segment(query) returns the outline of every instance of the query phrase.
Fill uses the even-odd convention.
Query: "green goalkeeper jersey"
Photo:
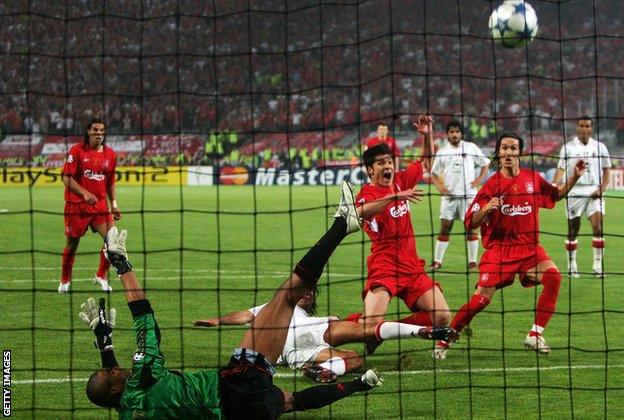
[[[164,365],[165,360],[159,348],[160,340],[160,332],[148,300],[132,302],[129,304],[134,320],[134,330],[137,340],[137,350],[133,357],[132,373],[126,382],[119,409],[119,419],[223,419],[220,407],[219,388],[219,378],[217,370],[208,370],[191,373],[183,373],[167,370]]]

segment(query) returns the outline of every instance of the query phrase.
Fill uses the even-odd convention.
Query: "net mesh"
[[[77,256],[71,295],[56,295],[62,240],[62,191],[60,173],[69,146],[81,142],[88,122],[96,116],[107,121],[107,143],[116,151],[118,196],[123,216],[118,225],[129,230],[131,257],[159,317],[168,367],[185,370],[224,366],[246,327],[194,328],[191,322],[263,304],[309,246],[329,227],[342,178],[359,185],[367,182],[360,155],[380,123],[386,124],[402,152],[402,167],[419,157],[420,137],[411,125],[422,112],[436,118],[436,144],[445,142],[444,124],[455,118],[463,123],[464,135],[489,155],[500,132],[520,132],[526,140],[524,163],[552,181],[561,146],[576,134],[577,118],[586,114],[593,118],[593,135],[608,147],[612,163],[610,189],[622,189],[624,177],[618,166],[624,139],[622,62],[624,2],[612,0],[531,0],[540,21],[539,36],[527,47],[507,49],[492,43],[486,21],[498,2],[488,0],[276,1],[14,1],[0,3],[0,157],[2,164],[2,288],[1,346],[11,352],[11,408],[15,416],[105,416],[84,398],[84,383],[99,361],[89,348],[91,337],[76,317],[81,302],[97,291],[90,283],[101,244],[99,235],[86,234]],[[546,336],[554,352],[548,360],[521,352],[521,341],[530,325],[539,291],[529,293],[516,286],[503,290],[475,321],[474,336],[464,335],[444,362],[432,359],[430,343],[401,340],[385,344],[366,362],[387,377],[386,387],[325,410],[325,417],[478,417],[499,416],[609,416],[622,411],[622,346],[617,334],[624,321],[617,297],[620,270],[616,260],[623,239],[619,223],[621,193],[608,191],[609,212],[596,230],[582,217],[578,251],[580,280],[566,273],[567,199],[541,221],[542,242],[564,275],[557,312]],[[319,314],[344,316],[361,310],[360,293],[365,283],[369,242],[360,233],[344,241],[320,281]],[[431,274],[441,285],[453,313],[471,297],[477,274],[466,269],[465,233],[458,222],[452,231],[443,269]],[[439,230],[439,191],[425,183],[425,200],[411,208],[420,257],[432,260]],[[112,275],[114,291],[107,299],[121,314],[115,337],[119,361],[134,351],[131,320]],[[591,239],[602,236],[608,245],[601,263],[605,276],[593,277]],[[287,389],[301,389],[311,383],[282,367],[275,382]],[[388,307],[388,318],[404,317],[410,312],[395,298]]]

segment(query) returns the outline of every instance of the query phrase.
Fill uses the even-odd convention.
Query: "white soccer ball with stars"
[[[489,28],[493,39],[498,43],[508,48],[512,48],[525,45],[533,40],[537,34],[539,29],[538,18],[534,8],[527,2],[523,0],[505,0],[502,4],[493,11],[489,20]]]

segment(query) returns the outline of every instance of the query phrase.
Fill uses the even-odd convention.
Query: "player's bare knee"
[[[364,359],[356,353],[353,352],[353,353],[343,358],[345,362],[345,372],[349,372],[360,369],[364,366]]]
[[[559,287],[562,280],[561,274],[557,267],[551,267],[546,270],[543,274],[541,279],[541,283],[546,287]]]
[[[448,309],[436,309],[433,313],[432,319],[433,323],[435,326],[439,326],[448,325],[451,320],[451,311]]]

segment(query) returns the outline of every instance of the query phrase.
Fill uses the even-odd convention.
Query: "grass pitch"
[[[497,294],[488,308],[472,322],[473,337],[462,337],[442,363],[431,358],[432,343],[418,339],[384,343],[366,364],[379,370],[386,381],[381,388],[343,400],[326,409],[288,415],[299,418],[526,418],[619,418],[624,416],[624,315],[621,296],[624,204],[622,193],[609,194],[604,232],[607,242],[604,281],[591,276],[591,230],[587,221],[583,221],[579,246],[579,269],[585,273],[578,280],[564,277],[558,307],[545,335],[552,348],[551,355],[539,357],[522,349],[522,340],[532,324],[536,290],[514,285]],[[328,227],[339,192],[338,187],[264,187],[236,186],[228,187],[118,187],[119,202],[124,215],[118,226],[129,230],[128,247],[132,261],[154,307],[163,334],[162,349],[170,369],[196,369],[216,367],[226,363],[242,335],[242,328],[198,329],[191,326],[194,319],[251,307],[269,300],[272,291],[289,273],[292,266]],[[92,333],[78,321],[79,305],[89,296],[99,297],[102,293],[90,282],[98,265],[99,235],[89,233],[81,242],[74,272],[73,294],[59,295],[56,291],[60,274],[60,253],[64,245],[62,189],[53,188],[3,189],[0,204],[0,251],[3,257],[0,266],[0,347],[12,350],[12,410],[15,418],[115,418],[116,413],[92,406],[84,394],[85,379],[99,364],[99,356],[92,344]],[[370,248],[362,233],[349,236],[334,254],[320,282],[319,314],[345,315],[361,308],[360,292],[366,275],[365,260]],[[473,291],[477,274],[465,272],[465,247],[461,226],[456,223],[442,272],[435,274],[453,311],[465,303]],[[411,207],[419,255],[431,262],[432,249],[439,226],[437,195]],[[554,210],[541,212],[541,242],[564,273],[566,267],[563,243],[566,230],[563,201]],[[118,281],[114,280],[109,304],[119,310],[114,339],[118,361],[128,367],[135,344],[130,333],[131,319]],[[281,367],[275,383],[287,389],[301,389],[314,383]],[[388,318],[408,313],[402,302],[392,301]],[[363,351],[363,345],[344,346]]]

